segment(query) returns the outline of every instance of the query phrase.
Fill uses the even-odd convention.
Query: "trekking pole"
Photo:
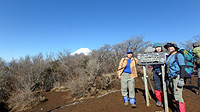
[[[145,94],[146,100],[146,104],[149,108],[150,105],[148,93],[148,88],[146,76],[146,66],[143,66],[143,71],[144,75],[145,79],[144,77],[145,89]]]
[[[167,92],[165,78],[165,69],[164,65],[161,66],[162,70],[162,78],[163,86],[164,100],[164,104],[165,112],[169,112],[168,107],[168,103]]]

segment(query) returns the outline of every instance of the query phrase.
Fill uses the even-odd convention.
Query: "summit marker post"
[[[154,65],[159,64],[161,65],[162,73],[162,78],[163,88],[164,98],[164,102],[165,112],[169,112],[168,107],[167,92],[165,78],[165,69],[164,65],[166,61],[166,54],[164,52],[154,53],[155,49],[156,48],[149,47],[145,50],[145,54],[142,54],[138,55],[138,64],[143,66],[144,82],[145,86],[145,90],[146,104],[148,106],[150,106],[148,92],[149,92],[148,89],[147,80],[146,75],[147,77],[146,70],[146,66],[149,65]]]

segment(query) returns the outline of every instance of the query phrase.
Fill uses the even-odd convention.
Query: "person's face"
[[[169,46],[168,49],[169,52],[171,52],[175,51],[175,47],[173,46]]]
[[[131,58],[133,54],[132,53],[128,53],[127,56],[129,58]]]
[[[156,50],[157,52],[161,52],[162,48],[160,47],[156,47]]]

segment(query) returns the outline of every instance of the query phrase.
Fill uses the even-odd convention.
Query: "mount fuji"
[[[92,52],[90,49],[86,48],[81,48],[77,50],[74,52],[70,54],[72,55],[79,54],[84,53],[82,54],[87,55]]]

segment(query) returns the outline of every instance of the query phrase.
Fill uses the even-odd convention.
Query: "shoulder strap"
[[[176,63],[180,66],[178,60],[178,51],[175,55],[175,59]]]
[[[169,74],[169,63],[173,56],[173,55],[175,55],[175,54],[172,55],[171,53],[171,58],[170,55],[168,57],[169,59],[167,63],[167,74]],[[177,54],[177,53],[176,53]],[[170,58],[169,57],[170,57]]]
[[[137,66],[137,60],[134,58],[133,58],[135,62],[135,66]]]
[[[191,62],[188,60],[186,59],[184,55],[187,51],[185,49],[183,53],[179,52],[178,51],[175,55],[175,60],[180,67],[178,60],[178,55],[179,53],[183,55],[184,59],[184,61],[185,65],[188,61]]]
[[[125,58],[123,58],[123,63],[125,60]]]

